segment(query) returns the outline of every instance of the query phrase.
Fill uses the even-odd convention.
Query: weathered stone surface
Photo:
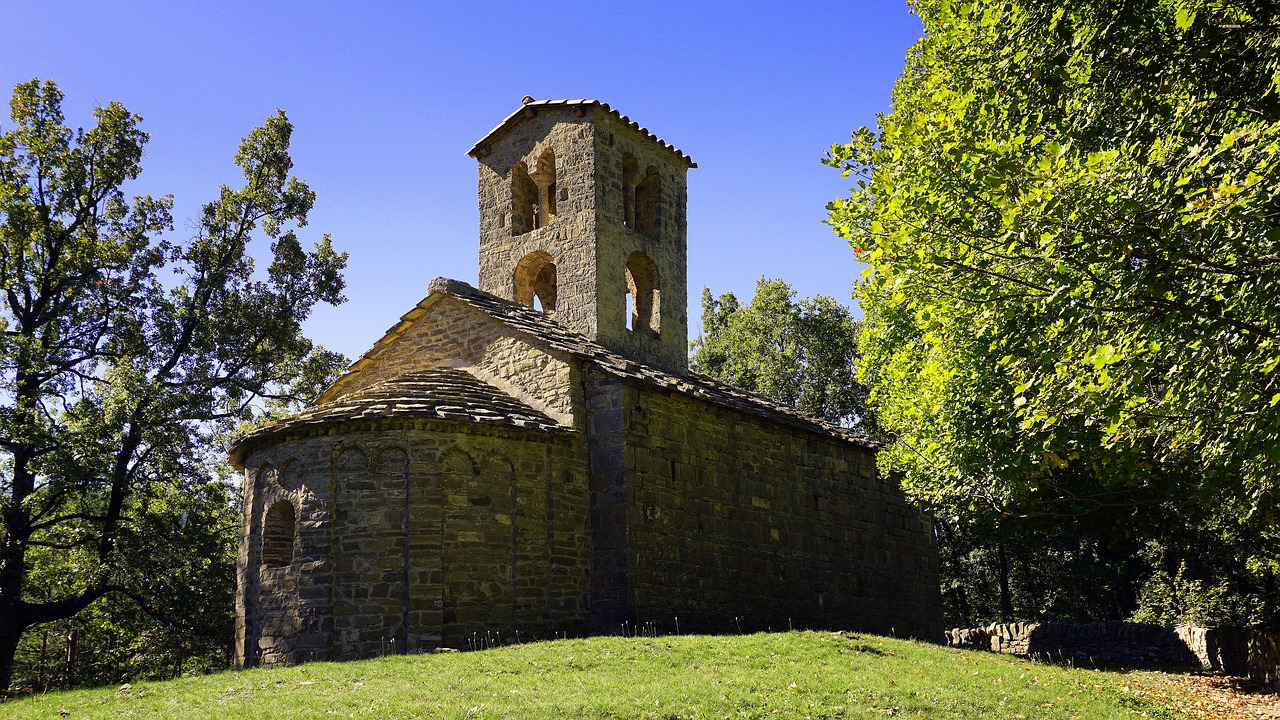
[[[351,658],[571,634],[614,632],[647,624],[664,631],[713,631],[823,626],[942,638],[936,555],[928,520],[874,471],[875,444],[854,433],[686,369],[684,173],[692,162],[601,103],[532,103],[533,113],[510,118],[473,151],[481,158],[481,286],[437,278],[424,298],[309,409],[244,436],[233,447],[232,461],[244,471],[245,513],[238,572],[237,662],[250,665]],[[626,295],[642,302],[627,328]]]

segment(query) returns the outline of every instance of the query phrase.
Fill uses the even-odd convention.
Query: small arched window
[[[628,298],[627,303],[629,308],[628,329],[634,332],[657,338],[660,331],[660,296],[658,272],[655,264],[644,252],[636,251],[629,256],[625,273]]]
[[[539,210],[537,227],[545,227],[557,213],[557,186],[555,154],[552,148],[547,148],[539,157],[536,171],[531,177],[538,188]]]
[[[527,255],[518,263],[513,280],[514,300],[529,307],[540,309],[544,314],[551,315],[555,310],[557,294],[557,273],[554,258],[546,251],[536,251]]]
[[[557,212],[557,186],[555,154],[553,149],[547,147],[538,158],[534,170],[530,172],[528,164],[523,161],[517,162],[511,171],[511,235],[520,235],[548,225]]]
[[[263,525],[261,558],[263,567],[286,567],[292,563],[296,525],[293,505],[287,501],[278,501],[267,510]]]
[[[512,170],[511,191],[511,229],[512,235],[520,235],[531,231],[539,226],[538,221],[539,205],[538,188],[531,177],[526,164],[522,161],[517,163]]]
[[[660,175],[656,166],[647,166],[642,176],[640,167],[634,156],[629,153],[624,153],[622,170],[623,208],[623,222],[625,226],[648,237],[654,237],[658,234],[661,191]]]

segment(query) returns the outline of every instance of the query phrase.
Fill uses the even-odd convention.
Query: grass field
[[[360,662],[307,664],[299,667],[222,673],[169,681],[20,698],[0,706],[0,718],[347,718],[883,718],[887,717],[1108,719],[1184,717],[1134,692],[1124,673],[1037,664],[1002,655],[956,651],[931,645],[875,636],[818,632],[795,632],[738,636],[605,637],[526,644],[476,652],[389,657]]]

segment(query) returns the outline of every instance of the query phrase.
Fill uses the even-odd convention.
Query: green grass
[[[528,644],[470,653],[399,656],[350,663],[314,663],[291,668],[231,672],[114,688],[53,693],[0,704],[0,717],[7,718],[114,718],[368,718],[883,718],[887,717],[1104,719],[1178,716],[1131,692],[1122,673],[1043,665],[996,654],[957,651],[926,644],[875,636],[816,632],[798,632],[736,636],[607,637]]]

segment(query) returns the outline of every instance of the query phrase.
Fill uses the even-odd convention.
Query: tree
[[[885,458],[917,495],[948,505],[980,504],[1004,513],[1082,514],[1099,508],[1166,502],[1188,522],[1213,511],[1272,527],[1280,463],[1280,246],[1280,27],[1274,11],[1228,0],[1152,0],[1073,3],[921,1],[917,6],[927,34],[914,48],[878,130],[859,129],[850,143],[834,147],[828,162],[859,179],[851,197],[830,204],[830,221],[870,266],[856,292],[867,315],[864,372],[883,423],[899,437]]]
[[[786,281],[759,279],[754,298],[745,307],[731,292],[714,299],[709,289],[702,289],[702,333],[692,344],[690,367],[743,389],[758,392],[816,417],[874,432],[874,420],[866,407],[866,391],[855,379],[858,350],[856,339],[858,328],[848,309],[829,297],[820,295],[795,302],[795,292]]]
[[[164,622],[150,616],[125,594],[107,594],[72,617],[34,627],[23,636],[16,655],[11,687],[14,693],[39,693],[57,689],[171,678],[186,673],[229,668],[234,651],[234,574],[242,516],[237,489],[229,483],[210,482],[180,487],[152,486],[147,532],[154,535],[153,552],[135,561],[147,564],[134,570],[150,577],[149,593],[162,598],[167,608],[179,608],[177,622]],[[31,599],[45,602],[66,591],[62,580],[92,571],[92,554],[33,548],[28,555],[28,586]]]
[[[139,129],[140,118],[116,103],[95,109],[95,127],[73,131],[65,126],[58,87],[32,80],[16,87],[11,104],[12,125],[0,138],[0,558],[0,692],[9,689],[15,649],[27,629],[74,615],[108,594],[131,598],[144,612],[170,622],[204,611],[197,588],[210,581],[188,553],[204,539],[194,526],[222,458],[214,438],[236,423],[248,421],[266,405],[307,396],[342,360],[304,338],[299,327],[316,302],[340,303],[346,254],[333,251],[328,235],[305,252],[293,228],[304,226],[315,194],[290,173],[290,124],[282,111],[244,138],[234,159],[246,179],[241,189],[222,187],[216,200],[204,206],[191,240],[169,242],[171,198],[126,197],[121,186],[138,176],[146,134]],[[271,263],[258,273],[247,248],[255,234],[270,240]],[[41,569],[56,564],[67,571],[53,578]]]

